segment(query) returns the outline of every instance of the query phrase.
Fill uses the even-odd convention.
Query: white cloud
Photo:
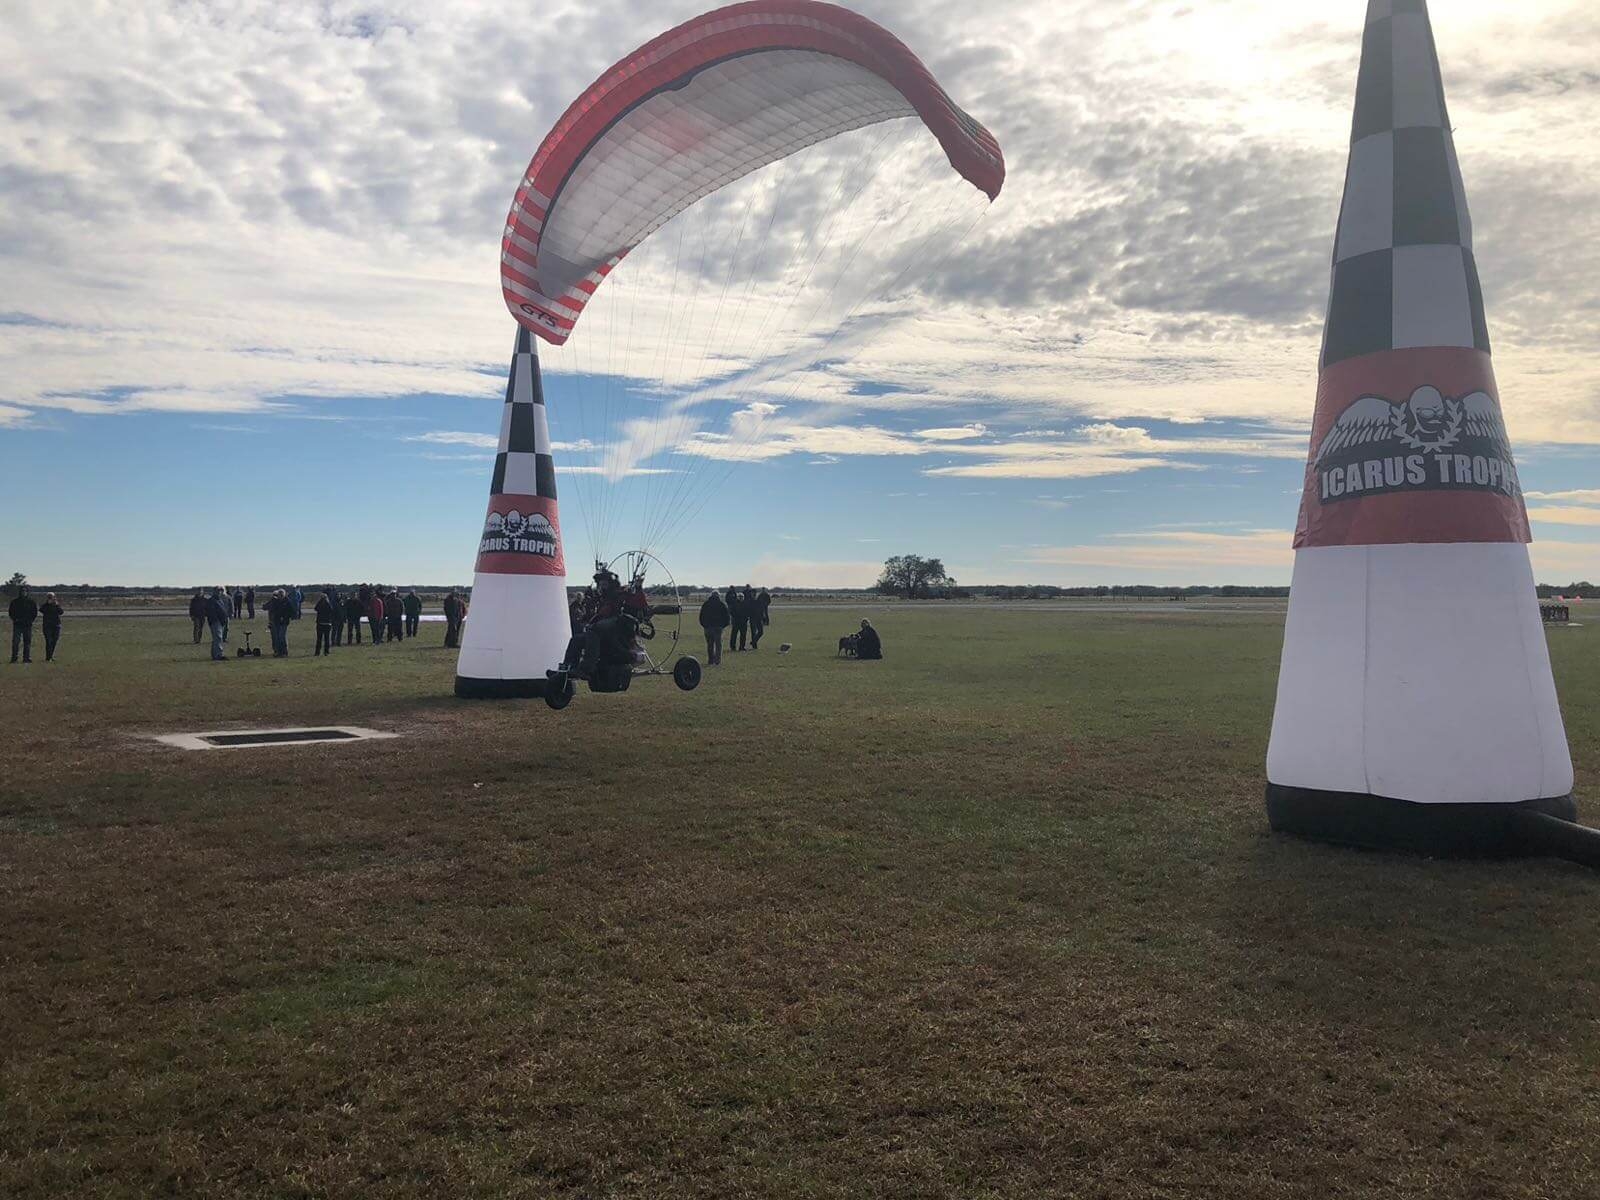
[[[409,441],[445,445],[460,445],[488,449],[497,449],[499,442],[498,435],[459,431],[430,431],[420,434],[408,436],[403,440]]]
[[[1552,505],[1548,506],[1533,506],[1528,509],[1528,516],[1533,522],[1551,524],[1600,527],[1600,508],[1590,508],[1574,506]]]
[[[1553,492],[1528,491],[1523,494],[1527,500],[1562,502],[1576,504],[1600,505],[1600,489],[1581,489]]]
[[[988,427],[980,422],[963,426],[925,429],[918,431],[916,436],[924,439],[936,441],[961,441],[984,437],[988,432]]]
[[[1248,530],[1235,533],[1163,530],[1124,533],[1098,543],[1036,549],[1027,556],[1029,562],[1058,566],[1077,566],[1145,572],[1186,571],[1193,577],[1219,582],[1234,568],[1281,568],[1285,580],[1293,561],[1292,539],[1284,530]]]

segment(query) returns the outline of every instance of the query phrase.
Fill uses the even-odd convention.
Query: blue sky
[[[848,145],[796,180],[760,180],[697,219],[674,256],[671,225],[616,275],[628,287],[586,315],[588,343],[545,354],[569,563],[585,564],[605,495],[615,513],[606,548],[621,551],[665,496],[705,498],[696,520],[660,548],[680,579],[864,585],[890,553],[938,554],[967,582],[1286,582],[1364,4],[1126,2],[859,3],[902,36],[1006,148],[1011,173],[999,203],[893,302],[872,310],[874,338],[843,337],[813,366],[829,321],[763,342],[759,293],[748,324],[663,296],[684,262],[726,255],[733,215],[849,170]],[[465,583],[481,521],[511,339],[495,262],[505,208],[529,154],[569,98],[632,43],[704,5],[613,0],[566,4],[535,29],[508,5],[450,0],[200,6],[148,0],[107,6],[23,5],[0,26],[0,53],[19,66],[0,81],[0,463],[10,496],[0,566],[48,582],[371,579]],[[1600,31],[1591,6],[1555,0],[1532,13],[1466,0],[1434,13],[1476,234],[1502,397],[1533,519],[1540,579],[1600,578],[1600,79],[1587,56]],[[719,381],[788,354],[798,371],[718,393]],[[690,397],[664,434],[661,413]]]

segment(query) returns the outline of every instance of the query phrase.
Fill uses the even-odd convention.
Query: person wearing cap
[[[387,625],[386,636],[388,641],[397,642],[404,638],[404,603],[397,589],[391,589],[384,598],[383,609]]]
[[[727,589],[724,598],[730,616],[731,628],[729,636],[729,650],[738,651],[743,649],[747,637],[748,619],[742,598],[736,587],[730,585]]]
[[[721,664],[723,632],[732,622],[726,603],[714,588],[700,608],[699,621],[706,639],[708,665],[715,666]]]
[[[287,631],[294,616],[294,604],[284,589],[275,589],[266,606],[273,657],[288,657]]]
[[[227,636],[228,614],[231,610],[231,603],[225,596],[222,588],[218,586],[213,588],[204,605],[205,615],[211,637],[210,657],[214,661],[227,661],[222,648]]]
[[[17,593],[8,606],[8,615],[12,623],[11,663],[18,663],[20,647],[22,663],[31,663],[31,653],[33,625],[38,615],[38,608],[25,585],[19,585]]]
[[[316,635],[314,657],[326,654],[330,655],[334,644],[335,614],[338,608],[328,590],[324,590],[317,599],[315,606]]]
[[[41,626],[45,644],[46,663],[53,661],[55,651],[61,634],[63,611],[55,593],[48,593],[45,602],[40,608]]]
[[[417,636],[423,604],[414,589],[410,589],[402,599],[405,622],[405,636],[413,638]]]
[[[204,633],[207,620],[206,607],[206,600],[202,589],[196,589],[188,605],[188,611],[192,624],[193,644],[199,644]]]
[[[857,647],[856,658],[863,660],[881,660],[883,656],[881,642],[878,634],[868,619],[862,619],[860,630],[856,636],[857,640]]]

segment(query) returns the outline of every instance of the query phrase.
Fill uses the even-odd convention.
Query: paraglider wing
[[[938,140],[954,170],[993,200],[1006,175],[1003,155],[991,134],[954,104],[913,53],[885,29],[853,12],[813,0],[754,0],[709,12],[661,35],[611,67],[574,102],[544,139],[519,185],[502,240],[502,286],[508,308],[521,324],[557,346],[568,339],[590,296],[627,253],[663,224],[703,197],[770,163],[847,131],[898,118],[917,116]]]

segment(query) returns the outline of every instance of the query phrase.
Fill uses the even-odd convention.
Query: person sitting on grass
[[[862,619],[860,632],[856,635],[856,658],[863,660],[881,660],[883,656],[881,642],[878,634],[867,619]]]

